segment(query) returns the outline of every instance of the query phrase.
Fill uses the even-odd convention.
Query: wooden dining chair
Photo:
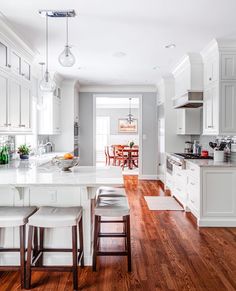
[[[115,150],[115,163],[117,164],[118,161],[118,165],[122,167],[122,170],[124,170],[124,168],[128,161],[128,157],[125,153],[124,150],[124,146],[120,146],[122,147],[116,147]]]
[[[111,147],[109,146],[105,146],[105,151],[106,161],[106,165],[109,165],[110,167],[111,163],[111,159],[112,161],[112,165],[114,165],[114,157],[115,159],[114,150],[112,154],[111,152]]]

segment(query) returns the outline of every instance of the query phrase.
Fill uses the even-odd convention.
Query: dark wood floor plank
[[[153,181],[138,181],[135,176],[125,177],[125,184],[131,207],[131,225],[133,272],[128,274],[126,259],[122,257],[99,257],[98,262],[98,272],[92,273],[90,266],[79,271],[79,286],[80,290],[99,291],[127,291],[138,290],[151,291],[155,290],[160,291],[195,291],[236,291],[236,228],[203,228],[199,229],[189,215],[181,211],[149,211],[144,196],[165,195],[160,183]],[[67,273],[56,273],[34,272],[32,276],[33,290],[38,291],[65,291],[72,290],[72,275]],[[20,275],[16,272],[0,272],[0,291],[8,291],[20,290]],[[123,249],[123,238],[106,240],[102,239],[101,246],[106,249]],[[102,227],[108,232],[113,226],[116,231],[120,230],[121,225],[111,226],[107,224]]]

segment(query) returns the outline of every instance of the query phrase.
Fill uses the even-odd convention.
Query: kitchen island
[[[194,159],[185,159],[183,165],[174,164],[172,173],[167,172],[166,177],[166,186],[171,190],[171,194],[181,203],[186,211],[190,211],[196,218],[198,226],[203,227],[236,227],[236,162],[215,162],[214,160]]]
[[[97,188],[102,185],[111,186],[123,186],[123,179],[120,167],[76,167],[70,172],[63,172],[56,166],[49,163],[41,164],[36,161],[17,161],[17,160],[7,165],[0,165],[0,206],[43,206],[79,206],[83,207],[84,244],[85,260],[85,265],[91,265],[93,220],[92,210]],[[71,246],[71,230],[65,227],[56,229],[45,229],[45,247],[67,248]],[[17,228],[8,228],[6,229],[0,229],[0,247],[19,247],[19,237]],[[44,258],[44,264],[71,264],[71,254],[63,253],[45,253]],[[19,264],[19,256],[15,253],[4,253],[0,255],[0,265]]]

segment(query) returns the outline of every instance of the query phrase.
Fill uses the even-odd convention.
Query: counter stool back
[[[25,241],[26,225],[28,221],[28,218],[38,209],[35,207],[17,207],[1,206],[0,209],[0,228],[17,227],[19,227],[20,244],[20,248],[0,248],[0,253],[5,252],[19,252],[20,254],[20,266],[0,266],[0,271],[11,271],[20,270],[21,276],[21,288],[23,289],[25,286],[26,273],[25,264],[26,266],[25,257],[26,248],[25,245]]]

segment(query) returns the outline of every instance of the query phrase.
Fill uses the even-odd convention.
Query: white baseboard
[[[139,175],[139,179],[142,180],[158,180],[158,175]]]

